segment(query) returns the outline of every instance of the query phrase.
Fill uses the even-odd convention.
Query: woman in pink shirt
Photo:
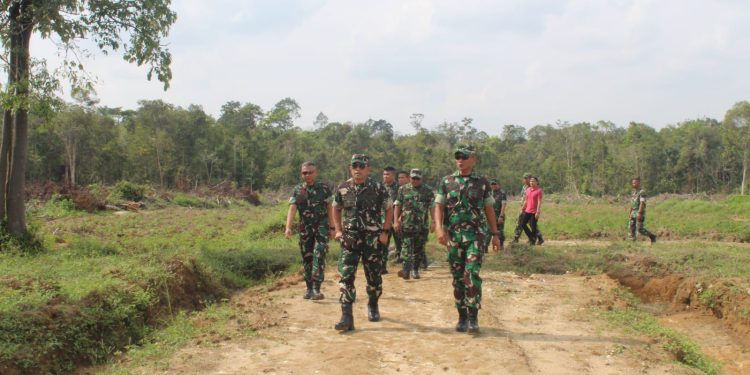
[[[538,185],[538,181],[537,177],[532,176],[529,181],[529,187],[526,189],[524,203],[522,209],[523,213],[520,224],[529,239],[529,242],[532,246],[536,244],[538,229],[537,230],[538,220],[540,215],[543,195],[543,191]]]

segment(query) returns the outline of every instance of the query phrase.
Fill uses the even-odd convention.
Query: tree
[[[746,189],[748,182],[748,175],[750,167],[750,103],[746,101],[742,101],[737,103],[725,114],[724,125],[727,129],[730,136],[732,147],[737,154],[741,155],[742,165],[742,178],[740,188],[740,194],[743,195],[746,193]]]
[[[315,128],[318,129],[325,127],[328,123],[329,119],[323,112],[319,112],[319,113],[313,123]]]
[[[123,49],[125,61],[148,66],[147,79],[154,75],[168,88],[171,77],[171,54],[161,42],[176,19],[176,14],[169,9],[170,0],[109,1],[77,0],[5,0],[0,3],[0,36],[3,46],[3,58],[7,65],[8,81],[2,100],[4,109],[3,124],[3,141],[0,147],[0,219],[7,221],[7,231],[15,237],[22,237],[27,233],[25,216],[24,193],[27,152],[29,98],[32,90],[30,72],[30,55],[29,44],[32,34],[36,31],[43,39],[56,38],[66,51],[73,51],[62,65],[68,68],[67,75],[75,89],[91,90],[93,86],[79,74],[83,67],[78,59],[82,55],[77,43],[81,39],[92,39],[103,53]],[[129,39],[123,42],[123,37],[130,35]]]

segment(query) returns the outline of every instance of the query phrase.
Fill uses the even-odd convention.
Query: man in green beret
[[[471,145],[458,144],[455,150],[454,155],[457,171],[443,178],[436,191],[435,221],[437,222],[437,236],[440,243],[448,246],[448,259],[453,277],[453,286],[455,302],[459,317],[455,330],[462,332],[479,333],[478,311],[481,306],[481,279],[479,275],[481,267],[484,236],[491,235],[494,252],[499,250],[499,241],[495,213],[493,207],[494,203],[489,182],[486,178],[475,174],[473,170],[476,160],[476,151]],[[484,233],[482,212],[488,221],[489,233]]]
[[[382,252],[378,247],[378,243],[385,244],[391,227],[393,215],[392,203],[385,185],[369,178],[370,168],[369,156],[362,154],[355,154],[351,156],[350,168],[351,178],[340,184],[334,194],[333,209],[335,232],[335,239],[341,242],[341,251],[338,261],[340,296],[343,316],[335,326],[336,330],[345,331],[354,330],[352,305],[356,300],[355,277],[358,265],[361,259],[367,284],[368,304],[368,320],[375,322],[380,320],[378,301],[382,293]]]
[[[422,182],[422,172],[418,169],[410,169],[410,183],[400,186],[394,206],[394,230],[402,235],[402,248],[401,257],[403,261],[403,269],[398,272],[398,276],[406,280],[412,277],[416,279],[420,278],[419,269],[425,248],[429,231],[434,231],[435,226],[434,215],[434,195],[433,190]],[[432,220],[428,222],[428,214]]]

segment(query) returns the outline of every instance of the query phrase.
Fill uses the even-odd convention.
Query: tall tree
[[[7,63],[8,81],[2,102],[5,109],[3,119],[3,142],[0,146],[0,219],[7,221],[7,230],[12,236],[21,237],[27,233],[25,216],[24,193],[27,151],[29,98],[30,94],[30,56],[29,43],[35,30],[42,38],[55,38],[68,50],[79,51],[77,42],[83,39],[92,39],[100,50],[105,52],[123,49],[125,61],[148,66],[147,79],[155,75],[167,88],[171,79],[171,54],[162,43],[177,15],[169,9],[170,0],[100,1],[96,0],[5,0],[0,3],[0,38],[2,42],[4,59]],[[78,59],[81,53],[72,53],[70,61],[66,61],[61,65],[72,68],[69,75],[74,86],[92,89],[85,81],[80,81],[75,70],[83,68]],[[129,35],[128,41],[122,40]]]
[[[747,192],[746,188],[748,183],[748,175],[750,168],[750,103],[746,101],[742,101],[737,103],[726,113],[725,117],[724,124],[727,129],[731,139],[733,148],[737,153],[741,155],[742,165],[742,178],[740,188],[740,194],[743,195]]]

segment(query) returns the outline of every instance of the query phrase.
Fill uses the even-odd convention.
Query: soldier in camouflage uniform
[[[431,188],[422,183],[422,172],[418,169],[411,169],[410,174],[411,183],[401,186],[394,204],[394,230],[402,236],[402,249],[403,269],[398,272],[398,276],[406,280],[412,277],[416,279],[420,278],[419,270],[429,231],[434,231],[434,194]],[[428,226],[428,213],[431,219]]]
[[[341,251],[338,262],[340,295],[342,310],[341,320],[335,325],[335,330],[348,331],[354,329],[352,306],[356,299],[355,278],[358,264],[361,258],[367,283],[368,305],[368,320],[377,322],[380,318],[378,300],[382,292],[382,278],[381,274],[382,252],[378,247],[378,243],[383,244],[387,241],[392,222],[393,214],[392,202],[384,185],[368,178],[370,170],[369,157],[363,154],[354,154],[351,159],[350,171],[352,178],[340,184],[335,192],[333,203],[333,212],[335,231],[335,238],[341,242]]]
[[[457,145],[454,155],[458,171],[443,178],[436,191],[435,221],[444,225],[437,225],[437,236],[440,243],[448,246],[448,261],[452,270],[455,304],[460,318],[455,330],[462,332],[479,333],[478,311],[481,306],[481,279],[479,275],[482,259],[482,242],[484,236],[491,235],[494,252],[500,249],[495,215],[493,207],[494,203],[489,182],[486,178],[473,174],[473,168],[476,162],[476,155],[473,147],[465,145]],[[482,212],[483,210],[489,225],[489,233],[483,233]]]
[[[651,242],[652,243],[656,242],[656,236],[645,228],[644,224],[646,217],[646,203],[647,195],[645,190],[641,189],[641,181],[639,177],[632,179],[631,184],[634,190],[632,194],[631,205],[629,215],[629,238],[634,241],[636,240],[636,229],[640,234],[648,236]]]
[[[383,184],[387,190],[391,201],[394,201],[399,188],[399,184],[396,180],[396,168],[389,166],[383,170]],[[383,264],[381,270],[381,274],[387,274],[388,249],[389,247],[391,237],[393,237],[397,247],[400,247],[400,239],[397,234],[391,229],[389,232],[388,241],[384,244],[378,244],[378,247],[382,253]]]
[[[493,198],[495,202],[493,206],[497,221],[497,227],[499,236],[500,248],[502,250],[504,250],[504,243],[505,237],[504,233],[505,213],[507,202],[507,195],[501,188],[501,186],[495,178],[490,181],[490,185],[492,189]],[[508,255],[507,251],[504,255]]]
[[[285,232],[286,239],[290,239],[292,234],[291,228],[295,213],[298,209],[300,218],[299,227],[299,244],[303,260],[304,278],[307,289],[304,295],[305,299],[321,300],[325,297],[320,292],[320,286],[324,280],[325,268],[325,261],[328,248],[329,226],[331,214],[331,207],[332,193],[329,186],[316,180],[317,170],[314,163],[309,161],[302,164],[301,171],[303,182],[296,186],[289,201],[290,205],[287,216]]]

